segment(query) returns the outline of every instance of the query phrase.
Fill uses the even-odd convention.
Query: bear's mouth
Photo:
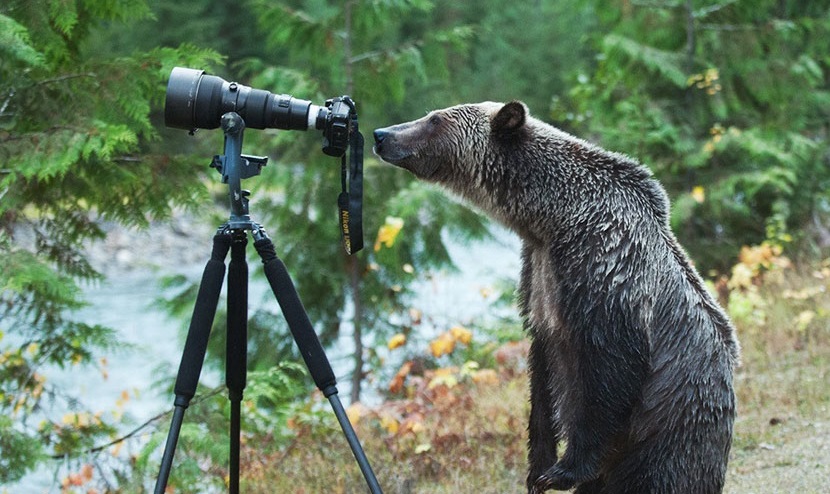
[[[385,162],[397,167],[408,171],[420,179],[428,181],[438,181],[438,174],[440,167],[435,163],[426,162],[419,158],[418,154],[414,151],[385,153],[382,145],[379,150],[377,144],[373,149],[374,154]]]
[[[388,150],[388,146],[384,146],[381,144],[377,144],[373,146],[373,153],[384,161],[395,166],[408,169],[405,163],[408,159],[414,156],[414,153],[410,152],[402,152],[398,149]]]

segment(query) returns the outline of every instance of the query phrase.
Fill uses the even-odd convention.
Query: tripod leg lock
[[[339,394],[336,385],[332,384],[325,387],[321,390],[325,398],[327,398],[327,399],[333,395]]]
[[[174,407],[178,407],[183,409],[187,409],[191,400],[193,396],[188,396],[181,394],[176,394],[174,401]]]

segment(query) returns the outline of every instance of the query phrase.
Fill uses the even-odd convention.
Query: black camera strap
[[[344,97],[344,101],[348,104],[351,110],[351,130],[349,140],[349,162],[348,167],[345,152],[341,159],[341,179],[342,191],[337,199],[340,213],[340,223],[343,236],[344,247],[348,255],[356,253],[363,248],[362,204],[363,194],[363,155],[364,139],[358,128],[358,120],[354,103],[349,97]]]

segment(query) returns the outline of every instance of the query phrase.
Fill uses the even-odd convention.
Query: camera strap
[[[363,155],[364,139],[358,128],[358,119],[353,101],[349,97],[344,97],[344,101],[348,104],[351,110],[351,131],[349,139],[349,160],[348,167],[345,152],[341,159],[341,179],[342,191],[337,199],[340,213],[340,224],[343,237],[344,248],[350,256],[363,248],[362,206],[363,190]]]

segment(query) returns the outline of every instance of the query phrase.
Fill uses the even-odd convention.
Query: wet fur
[[[529,493],[576,487],[576,493],[691,493],[710,494],[722,492],[735,412],[732,372],[740,353],[732,325],[707,290],[669,228],[667,195],[647,169],[625,156],[600,149],[529,116],[523,103],[462,105],[434,112],[419,120],[375,131],[377,154],[385,160],[409,170],[422,179],[440,184],[476,205],[517,233],[523,242],[519,297],[521,314],[531,339],[529,359],[531,403],[527,484]],[[567,440],[567,447],[560,456],[557,445]]]

